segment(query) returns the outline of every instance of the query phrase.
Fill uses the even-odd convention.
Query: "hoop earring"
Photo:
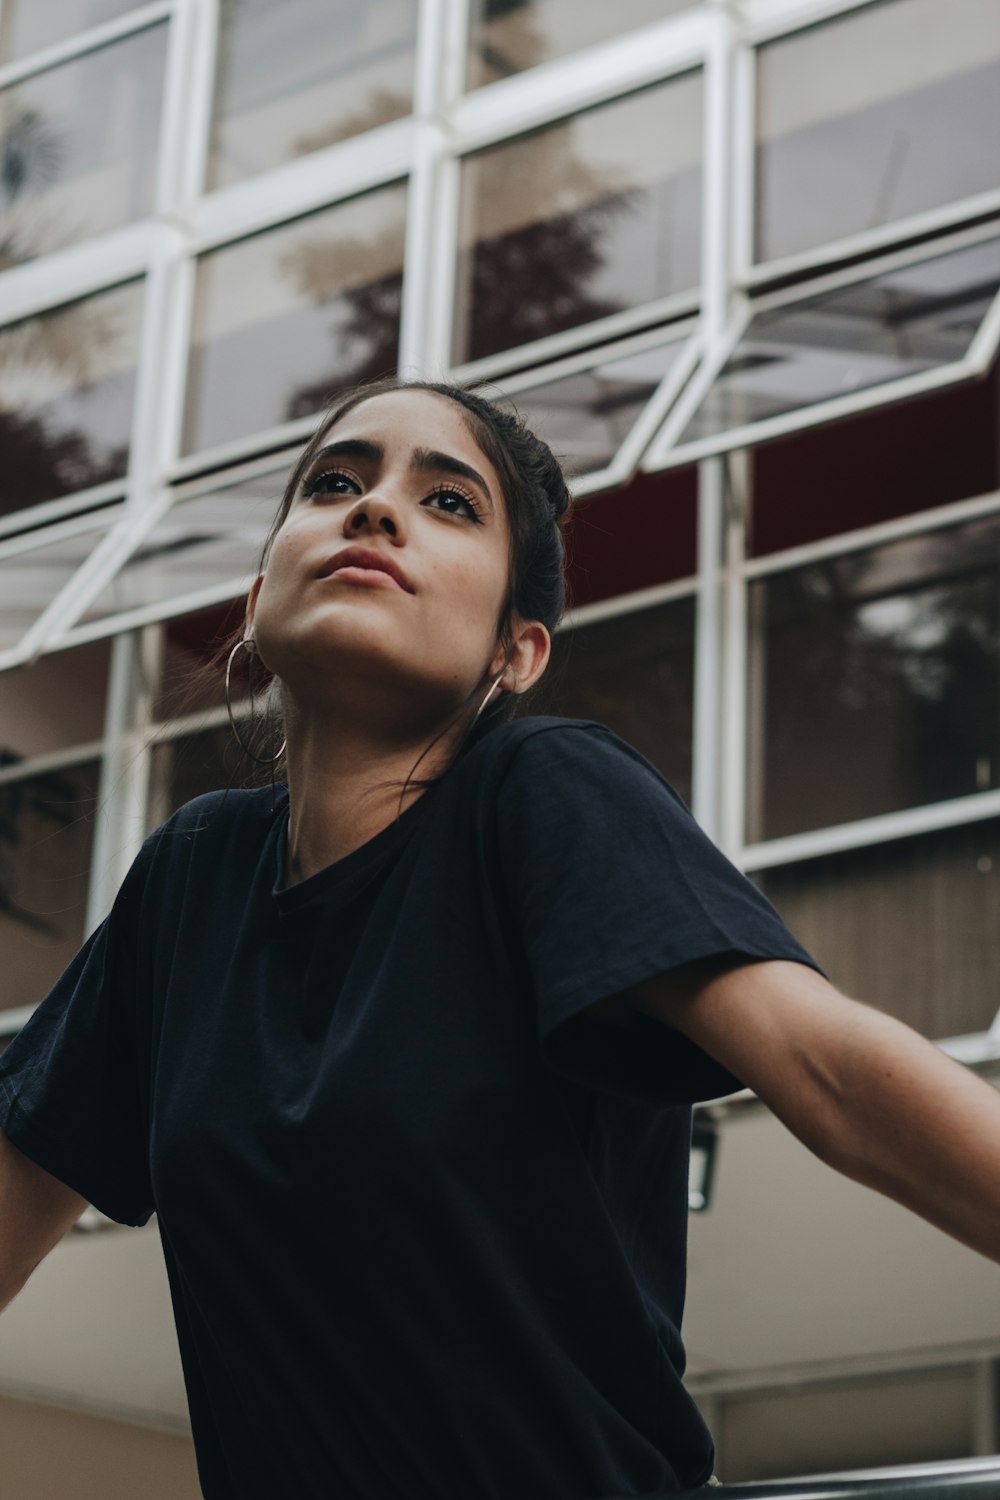
[[[271,757],[259,757],[246,745],[240,735],[232,708],[231,695],[231,674],[233,661],[241,647],[246,647],[252,656],[256,653],[252,637],[245,636],[234,645],[227,659],[225,675],[225,700],[230,727],[241,751],[257,764],[273,766],[281,757],[285,750],[287,741],[283,740],[277,752]],[[253,694],[251,689],[251,706],[253,699]]]
[[[471,724],[475,725],[484,711],[493,695],[499,686],[503,675],[503,670],[495,678],[479,706]]]

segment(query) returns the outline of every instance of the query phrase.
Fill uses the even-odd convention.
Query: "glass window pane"
[[[155,187],[166,28],[161,24],[0,90],[0,270],[139,219],[151,212]]]
[[[411,112],[417,0],[294,0],[221,0],[214,120],[208,162],[208,187],[226,185]]]
[[[148,827],[151,832],[182,805],[207,792],[233,786],[241,786],[261,782],[261,768],[253,766],[240,751],[229,725],[171,738],[154,747]]]
[[[54,498],[124,476],[127,467],[133,396],[143,302],[143,283],[133,283],[0,329],[0,446],[4,459],[0,498],[0,514],[10,514]]]
[[[513,397],[512,402],[529,427],[548,443],[570,477],[607,468],[648,402],[685,347],[685,339],[604,361],[583,371],[535,386]]]
[[[187,395],[185,449],[192,452],[270,428],[321,409],[338,390],[359,380],[396,371],[406,208],[406,186],[398,185],[357,198],[200,258]]]
[[[1000,992],[1000,929],[995,918],[1000,905],[1000,824],[989,820],[762,872],[754,878],[838,988],[892,1013],[933,1039],[988,1031],[997,1011]]]
[[[553,639],[553,655],[548,669],[525,711],[596,720],[606,725],[640,751],[666,776],[685,799],[690,798],[691,778],[693,677],[694,601],[687,598],[558,632]]]
[[[10,62],[69,38],[103,22],[114,19],[136,7],[137,0],[4,0],[0,10],[0,62]]]
[[[954,385],[902,403],[881,406],[835,424],[822,424],[752,448],[752,555],[758,556],[960,500],[1000,490],[1000,367],[996,365],[989,380]]]
[[[575,502],[570,513],[566,537],[569,602],[575,607],[628,594],[674,580],[691,577],[696,570],[697,470],[693,466],[649,475],[639,474],[626,486]]]
[[[41,657],[29,667],[0,673],[0,766],[12,764],[28,757],[91,742],[103,737],[110,653],[109,642],[101,642]]]
[[[105,535],[110,518],[98,512],[81,530],[74,522],[47,528],[24,549],[18,544],[0,558],[0,652],[16,646],[24,634],[67,583]]]
[[[1000,138],[1000,0],[898,0],[888,4],[864,6],[855,13],[760,48],[758,70],[756,254],[762,260],[794,254],[1000,186],[996,141]]]
[[[757,580],[751,589],[752,645],[750,708],[751,756],[748,836],[752,842],[971,794],[1000,786],[1000,518],[987,518]]]
[[[613,38],[626,31],[656,21],[690,8],[697,0],[621,0],[617,5],[581,4],[579,0],[470,0],[468,87],[473,88],[511,75],[537,64]]]
[[[96,761],[0,784],[0,952],[0,1011],[32,1005],[43,999],[81,945],[85,934],[86,902],[100,766]]]
[[[855,391],[884,386],[892,381],[961,361],[1000,287],[1000,240],[993,240],[757,314],[679,440],[679,446],[823,403]]]
[[[694,73],[466,157],[463,161],[453,360],[460,363],[523,344],[668,295],[696,288],[699,283],[702,78]]]
[[[262,479],[246,480],[196,498],[176,503],[145,538],[81,617],[81,623],[110,618],[132,610],[161,606],[165,615],[184,612],[193,596],[210,592],[237,597],[245,593],[254,576],[265,539],[277,510],[285,475],[269,475]]]
[[[153,717],[159,721],[225,705],[224,683],[225,648],[237,631],[242,632],[246,602],[243,597],[233,601],[171,619],[164,627],[162,667],[154,698]],[[248,680],[247,674],[237,674],[232,686],[234,700],[245,693]]]

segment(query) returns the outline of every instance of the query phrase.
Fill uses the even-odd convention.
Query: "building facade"
[[[11,1036],[106,909],[143,836],[184,800],[235,775],[220,676],[201,672],[235,622],[291,461],[337,389],[389,371],[462,381],[516,406],[565,460],[577,499],[569,532],[572,606],[539,708],[603,720],[642,750],[680,790],[715,841],[758,882],[841,989],[888,1009],[989,1075],[1000,1050],[1000,0],[366,0],[0,0],[0,1029]],[[1000,1319],[974,1257],[912,1246],[909,1229],[801,1186],[838,1225],[814,1246],[795,1337],[713,1325],[710,1307],[737,1262],[778,1263],[767,1240],[741,1260],[738,1241],[784,1148],[748,1102],[723,1119],[717,1201],[693,1228],[692,1349],[702,1330],[713,1352],[692,1363],[734,1478],[995,1449]],[[892,1258],[913,1261],[912,1285],[814,1325],[819,1283],[850,1224]],[[33,1352],[30,1290],[0,1388],[179,1421],[175,1396],[128,1401],[113,1371],[96,1394]],[[89,1276],[106,1276],[124,1237],[109,1233],[87,1250]],[[808,1237],[802,1224],[781,1229],[802,1264]]]

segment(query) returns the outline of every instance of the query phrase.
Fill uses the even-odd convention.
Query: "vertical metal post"
[[[144,837],[150,753],[144,739],[152,717],[153,696],[159,675],[160,629],[154,627],[115,636],[112,645],[105,725],[105,753],[101,771],[86,921],[88,935],[104,919]]]
[[[721,838],[720,754],[723,737],[723,673],[726,616],[725,607],[726,471],[724,459],[714,457],[699,464],[698,537],[698,580],[696,610],[692,810],[709,837]],[[726,333],[730,298],[731,142],[731,98],[733,22],[722,7],[715,13],[705,71],[705,90],[702,247],[702,324],[706,359],[710,359]]]
[[[420,7],[414,89],[415,145],[409,184],[399,356],[400,375],[442,379],[450,363],[450,309],[457,221],[457,165],[450,152],[448,130],[450,110],[461,88],[462,16],[465,0],[423,0]]]

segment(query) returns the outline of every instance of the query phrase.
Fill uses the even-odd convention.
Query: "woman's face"
[[[262,660],[281,680],[297,707],[326,705],[396,721],[400,712],[425,727],[443,721],[505,660],[497,642],[498,622],[508,582],[509,529],[498,475],[468,429],[457,404],[424,390],[381,394],[354,407],[327,432],[276,535],[264,574],[251,591],[250,623]]]

